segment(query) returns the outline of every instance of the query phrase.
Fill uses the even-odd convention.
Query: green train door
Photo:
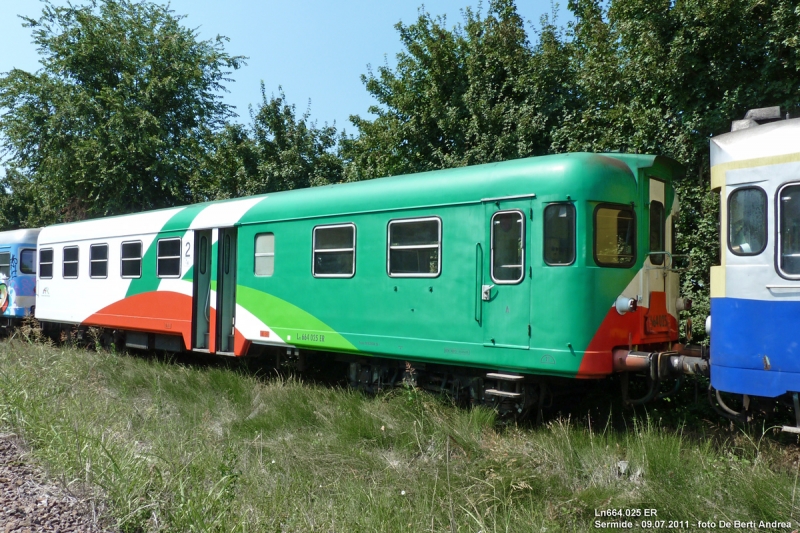
[[[484,201],[487,234],[486,239],[487,244],[484,256],[484,277],[481,289],[482,308],[482,319],[485,346],[528,349],[530,345],[530,310],[531,284],[528,258],[531,204],[531,198]]]
[[[234,354],[234,336],[236,296],[235,292],[236,284],[237,228],[220,228],[218,236],[218,252],[216,296],[217,294],[216,311],[216,353]]]
[[[211,294],[212,290],[211,283],[212,278],[211,259],[211,230],[194,231],[193,296],[193,344],[192,349],[202,351],[209,351],[209,342],[211,307]]]

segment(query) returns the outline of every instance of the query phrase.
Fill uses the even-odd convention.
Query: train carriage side
[[[711,317],[707,325],[711,338],[711,381],[714,388],[725,392],[770,397],[800,391],[800,345],[797,333],[797,321],[800,316],[800,149],[800,118],[769,123],[721,135],[711,139],[711,171],[712,189],[720,194],[720,228],[721,264],[711,268]]]
[[[5,327],[12,326],[24,317],[32,315],[35,311],[36,245],[39,229],[23,229],[0,232],[0,326]]]
[[[276,340],[296,348],[490,369],[507,372],[577,377],[601,377],[613,372],[612,352],[615,347],[650,346],[666,350],[677,337],[677,275],[671,267],[671,222],[678,209],[671,183],[676,166],[665,159],[648,156],[572,154],[536,158],[271,195],[263,199],[242,217],[238,229],[237,309],[245,309],[271,328],[267,331],[241,330],[246,340],[264,345]],[[637,303],[639,310],[618,307],[620,296]]]
[[[615,348],[667,350],[677,338],[677,276],[671,258],[671,221],[678,210],[672,187],[675,165],[662,157],[611,154],[565,154],[272,194],[47,227],[39,237],[38,317],[49,324],[104,327],[130,347],[245,355],[253,343],[291,351],[337,352],[368,360],[379,358],[473,368],[504,373],[596,378],[621,369],[612,358]]]

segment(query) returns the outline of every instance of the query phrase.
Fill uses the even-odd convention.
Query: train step
[[[486,376],[487,379],[493,379],[497,380],[514,382],[524,380],[525,376],[511,374],[497,373],[487,373]]]
[[[493,389],[485,389],[485,395],[490,396],[496,396],[508,398],[518,398],[522,397],[522,394],[517,392],[504,391]]]

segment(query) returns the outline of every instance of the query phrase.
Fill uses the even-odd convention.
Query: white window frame
[[[108,243],[99,243],[90,245],[90,260],[89,271],[91,279],[106,279],[108,276],[109,248]],[[92,275],[92,265],[95,263],[103,263],[103,261],[106,265],[106,273],[104,276],[100,276]],[[93,259],[93,250],[101,247],[106,247],[106,259]]]
[[[354,223],[344,223],[342,224],[337,224],[314,226],[312,234],[312,275],[317,278],[350,278],[354,277],[356,268],[356,254],[357,232],[356,227]],[[342,253],[351,251],[353,259],[352,264],[352,269],[350,273],[334,274],[318,274],[316,271],[316,257],[317,253]],[[347,227],[352,228],[353,236],[353,248],[326,249],[317,250],[316,244],[317,230],[335,229],[343,227]]]
[[[786,279],[796,280],[800,279],[800,274],[791,274],[784,271],[781,267],[781,261],[783,250],[781,232],[783,228],[781,224],[782,208],[781,197],[785,188],[790,187],[800,187],[800,182],[791,182],[783,184],[779,187],[775,196],[775,201],[777,205],[775,216],[776,237],[775,250],[775,267],[779,275]]]
[[[182,260],[182,239],[179,237],[165,237],[167,238],[156,239],[156,270],[157,278],[164,279],[178,279],[181,277],[182,267],[181,268]],[[159,270],[159,261],[163,259],[177,259],[178,265],[178,274],[162,275]],[[173,255],[163,256],[159,255],[159,243],[168,241],[178,241],[179,244],[178,249],[178,255],[172,256]]]
[[[120,277],[123,279],[136,279],[141,278],[142,270],[143,242],[139,240],[134,241],[123,241],[120,246]],[[133,276],[131,275],[123,275],[123,265],[125,261],[138,261],[139,266],[138,271],[138,275]],[[139,244],[139,256],[135,258],[126,258],[123,251],[125,244]]]
[[[43,248],[38,251],[38,266],[37,271],[40,279],[53,279],[54,267],[54,250],[51,246],[51,248]],[[41,256],[42,252],[48,252],[48,250],[51,254],[51,261],[47,262],[41,262]],[[50,265],[50,276],[43,276],[41,273],[42,265]]]
[[[65,246],[62,250],[62,279],[77,279],[79,276],[79,246]],[[78,253],[78,258],[74,261],[66,261],[66,251],[71,249],[75,249]],[[65,269],[68,264],[76,264],[76,272],[75,276],[67,276],[65,273]]]
[[[442,266],[442,222],[440,217],[436,216],[399,219],[390,220],[387,226],[387,242],[386,271],[389,277],[398,278],[433,278],[437,277],[441,274]],[[437,269],[435,273],[392,273],[391,268],[391,250],[405,250],[417,249],[437,249]],[[425,245],[391,245],[391,228],[393,224],[403,224],[419,222],[428,222],[434,220],[437,224],[437,244]]]
[[[493,282],[497,284],[508,285],[515,285],[520,283],[525,279],[526,253],[527,227],[525,213],[518,209],[507,209],[509,210],[496,211],[492,216],[490,220],[490,275]],[[509,213],[517,213],[520,217],[522,229],[521,240],[521,256],[522,264],[519,265],[520,271],[520,277],[514,280],[499,280],[494,277],[494,262],[495,256],[494,252],[495,248],[494,235],[494,224],[495,218],[499,215],[507,214]],[[515,267],[518,265],[512,265]]]

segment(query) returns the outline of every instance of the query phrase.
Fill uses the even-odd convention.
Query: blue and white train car
[[[735,121],[731,132],[712,138],[710,157],[712,190],[720,194],[720,216],[721,264],[711,269],[711,316],[706,325],[711,337],[711,385],[719,391],[755,396],[772,397],[800,391],[800,119],[781,120],[778,107],[750,111],[744,121]],[[759,118],[770,121],[759,125]]]
[[[18,320],[33,314],[35,309],[36,257],[37,238],[41,229],[21,229],[9,231],[0,232],[0,327],[6,327]]]

